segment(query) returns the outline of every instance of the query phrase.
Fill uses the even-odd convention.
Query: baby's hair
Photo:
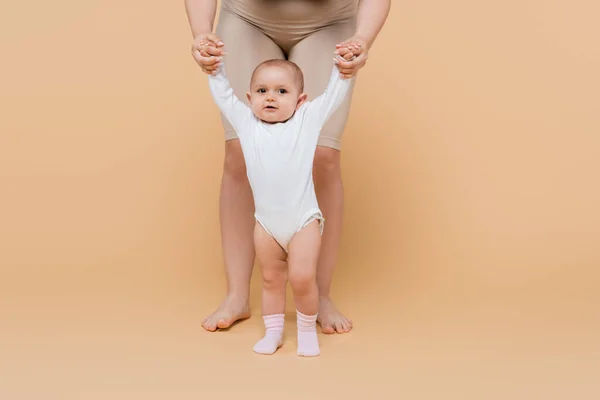
[[[299,66],[295,63],[291,61],[283,59],[271,59],[260,63],[255,69],[251,77],[251,83],[254,82],[255,77],[259,70],[265,67],[273,66],[274,67],[281,67],[290,68],[294,74],[296,83],[299,89],[300,93],[302,93],[304,89],[304,78],[303,73]]]

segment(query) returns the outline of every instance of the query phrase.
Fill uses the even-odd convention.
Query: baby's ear
[[[250,92],[247,92],[246,95],[249,103],[250,101],[251,103],[251,96]]]
[[[307,98],[307,94],[306,93],[302,93],[299,97],[297,103],[296,110],[298,110],[301,106],[302,104],[306,102]]]

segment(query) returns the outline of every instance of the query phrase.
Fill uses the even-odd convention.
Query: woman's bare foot
[[[222,329],[229,328],[234,322],[249,318],[251,314],[249,305],[247,299],[239,300],[233,298],[227,297],[219,307],[219,308],[206,318],[202,325],[207,331],[215,332],[218,329]]]
[[[320,324],[322,333],[326,334],[341,333],[349,332],[353,326],[352,321],[347,318],[337,310],[332,301],[326,297],[320,297],[319,312],[317,322]]]

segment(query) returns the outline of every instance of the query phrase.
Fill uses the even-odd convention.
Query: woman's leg
[[[255,255],[253,239],[254,221],[254,207],[251,190],[248,181],[241,146],[231,125],[222,117],[226,140],[223,172],[220,195],[220,220],[222,244],[227,284],[227,296],[218,309],[205,319],[203,326],[206,330],[214,331],[218,328],[226,328],[236,321],[250,316],[249,302],[249,287]],[[234,92],[243,101],[247,103],[246,94],[254,68],[264,60],[284,57],[281,49],[270,39],[257,29],[229,12],[221,10],[217,29],[217,33],[225,45],[224,49],[228,54],[224,57],[225,69]]]
[[[255,253],[252,235],[254,224],[254,208],[252,194],[246,175],[246,170],[239,140],[228,140],[225,145],[225,155],[219,200],[220,212],[221,240],[224,258],[225,271],[227,286],[227,296],[218,309],[205,319],[203,326],[206,330],[214,331],[218,328],[226,328],[236,321],[250,317],[249,296],[249,287]]]
[[[344,333],[352,330],[352,321],[339,312],[332,301],[330,295],[330,290],[337,261],[338,250],[342,232],[343,209],[344,203],[344,193],[341,174],[340,151],[329,147],[319,146],[316,150],[313,177],[314,175],[315,188],[321,209],[327,221],[322,240],[322,246],[317,273],[317,282],[319,287],[320,299],[319,321],[323,333]]]
[[[330,290],[336,262],[342,229],[343,211],[343,190],[340,159],[340,138],[349,113],[351,98],[351,92],[338,110],[331,117],[323,129],[315,155],[314,170],[313,174],[318,201],[326,220],[317,272],[317,280],[320,296],[319,321],[323,333],[339,333],[348,332],[352,327],[352,322],[337,310],[330,297]],[[333,64],[335,45],[354,34],[354,20],[346,23],[340,23],[321,29],[294,46],[290,52],[289,59],[297,63],[303,71],[305,78],[305,90],[310,100],[319,96],[326,88]]]

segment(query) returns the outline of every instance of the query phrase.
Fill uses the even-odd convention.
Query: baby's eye
[[[287,92],[287,90],[285,89],[279,89],[279,93],[282,94],[288,93]]]
[[[265,93],[267,91],[263,88],[261,88],[257,90],[259,91],[257,92],[261,93]]]

